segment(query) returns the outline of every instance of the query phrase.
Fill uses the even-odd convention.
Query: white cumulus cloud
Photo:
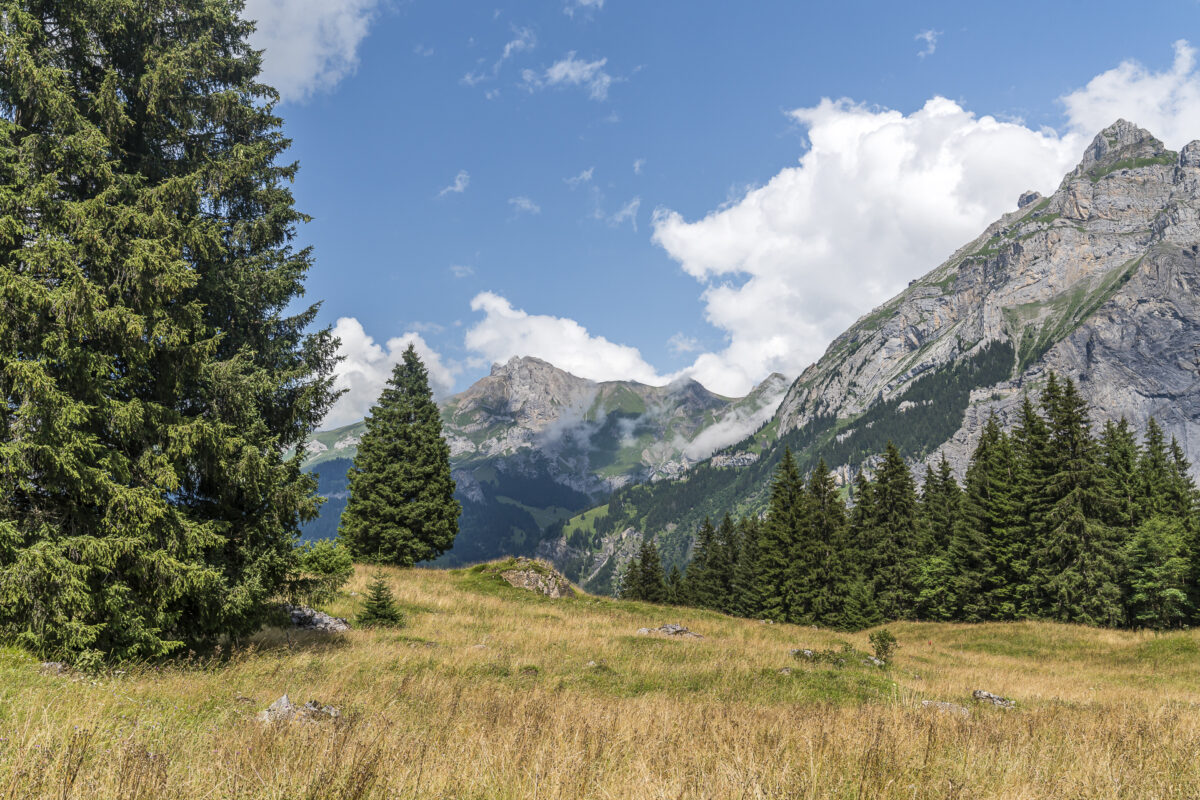
[[[337,319],[332,333],[340,340],[338,355],[343,357],[335,369],[334,388],[349,390],[339,398],[322,423],[324,429],[336,428],[362,419],[377,400],[395,364],[399,362],[405,349],[412,343],[428,371],[430,386],[436,398],[440,399],[451,392],[460,369],[457,365],[449,364],[415,331],[408,332],[381,345],[366,333],[359,321],[351,316]]]
[[[922,59],[935,53],[938,39],[942,32],[932,29],[928,29],[917,34],[914,39],[924,43],[923,49],[918,52],[918,56]]]
[[[368,33],[379,0],[247,0],[242,16],[256,22],[256,29],[250,40],[251,46],[265,51],[262,80],[277,89],[285,101],[302,101],[315,92],[329,89],[354,72],[358,64],[358,47]]]
[[[573,18],[577,12],[585,11],[602,10],[605,0],[568,0],[564,7],[564,13]]]
[[[539,358],[580,377],[598,381],[625,379],[659,386],[668,381],[643,359],[637,348],[614,343],[601,336],[595,336],[574,320],[545,315],[534,315],[513,307],[507,299],[492,292],[482,292],[471,300],[471,309],[486,315],[466,332],[465,346],[480,355],[488,363],[503,363],[515,356],[531,356]]]
[[[1156,73],[1135,62],[1125,62],[1063,98],[1067,124],[1062,133],[974,114],[951,100],[935,97],[913,113],[871,107],[842,99],[792,111],[790,116],[807,130],[809,147],[796,166],[785,168],[763,186],[752,188],[697,221],[667,209],[655,210],[653,239],[703,286],[706,319],[727,335],[724,351],[701,354],[687,372],[714,391],[740,395],[772,370],[795,376],[822,354],[829,342],[861,315],[900,291],[908,281],[930,270],[1014,206],[1022,189],[1051,192],[1098,131],[1122,116],[1148,129],[1174,148],[1200,136],[1200,81],[1192,47],[1179,41],[1171,68]]]
[[[1072,129],[1084,135],[1093,134],[1122,117],[1137,124],[1157,136],[1169,147],[1176,149],[1200,137],[1200,74],[1196,68],[1196,50],[1186,41],[1180,40],[1174,43],[1174,59],[1171,67],[1161,72],[1153,72],[1137,62],[1130,60],[1093,78],[1086,86],[1062,98]]]
[[[527,213],[535,215],[540,213],[541,208],[538,204],[528,197],[522,195],[509,198],[508,204],[512,206],[517,213]]]

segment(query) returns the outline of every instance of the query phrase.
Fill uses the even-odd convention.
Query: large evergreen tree
[[[317,308],[298,305],[311,254],[291,246],[300,215],[287,188],[298,167],[280,160],[289,146],[273,109],[277,93],[257,81],[261,56],[246,43],[253,26],[240,18],[237,0],[3,0],[0,4],[0,429],[0,631],[43,653],[58,652],[75,658],[154,657],[256,629],[265,600],[277,592],[296,561],[291,548],[300,523],[315,516],[314,481],[299,469],[304,439],[328,409],[335,344],[327,330],[306,334]]]
[[[1117,584],[1118,549],[1112,530],[1103,523],[1104,500],[1102,478],[1085,402],[1070,379],[1066,379],[1057,393],[1043,401],[1050,429],[1050,469],[1044,492],[1048,508],[1044,538],[1037,551],[1042,614],[1053,619],[1091,624],[1113,624],[1121,618],[1120,591]]]
[[[429,388],[427,371],[411,343],[365,421],[367,430],[362,437],[349,477],[350,498],[342,515],[339,536],[357,560],[407,566],[436,557],[453,546],[462,505],[453,497],[455,488],[449,464],[449,448],[442,435],[440,415]]]
[[[896,619],[908,616],[915,610],[918,577],[921,561],[928,552],[921,539],[917,522],[917,501],[914,481],[905,461],[893,443],[889,442],[871,492],[872,514],[870,521],[873,531],[873,545],[867,557],[868,573],[873,581],[876,603],[885,618]]]
[[[793,571],[791,567],[798,533],[803,521],[805,502],[803,481],[790,450],[785,449],[772,485],[767,518],[763,522],[758,544],[757,565],[754,576],[760,600],[759,614],[764,618],[780,621],[789,619],[788,597]]]

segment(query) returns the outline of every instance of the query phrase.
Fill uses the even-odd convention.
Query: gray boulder
[[[259,721],[268,724],[288,722],[299,722],[303,723],[335,720],[341,717],[340,710],[330,705],[324,705],[314,700],[310,700],[302,706],[297,706],[291,702],[289,697],[285,694],[278,699],[258,715]]]
[[[983,690],[975,690],[972,697],[978,702],[986,703],[1004,708],[1014,708],[1016,704],[1015,700],[1008,699]]]
[[[660,634],[667,636],[683,638],[703,638],[703,636],[693,632],[681,625],[677,624],[665,624],[655,628],[639,628],[637,633],[643,635]]]
[[[327,633],[335,633],[350,630],[350,624],[344,618],[336,618],[324,613],[305,606],[295,606],[288,604],[285,609],[289,615],[293,627],[302,630],[309,630]]]

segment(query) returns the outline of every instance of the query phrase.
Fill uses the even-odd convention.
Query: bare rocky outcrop
[[[349,631],[351,627],[346,619],[333,617],[323,612],[304,606],[294,606],[289,604],[284,606],[294,628],[327,633],[335,633]]]
[[[1016,704],[1014,700],[1002,697],[987,691],[981,690],[975,690],[972,694],[975,701],[996,706],[1003,708],[1015,708]]]
[[[575,593],[568,580],[546,562],[522,557],[514,558],[512,567],[501,571],[498,574],[512,586],[554,598],[573,597]]]
[[[265,724],[274,724],[294,722],[305,723],[338,720],[341,716],[341,711],[335,707],[311,700],[301,706],[293,704],[288,695],[284,694],[267,708],[258,714],[258,720]]]
[[[996,413],[1003,426],[1012,427],[1024,392],[1036,393],[1051,370],[1076,380],[1097,424],[1123,416],[1141,429],[1152,415],[1181,443],[1200,476],[1200,226],[1200,141],[1175,154],[1149,133],[1122,119],[1097,135],[1078,164],[1049,198],[1023,193],[1016,210],[1000,219],[941,265],[859,321],[832,343],[824,356],[794,383],[777,412],[780,436],[823,416],[851,419],[883,400],[898,399],[919,378],[977,354],[990,343],[1008,343],[1016,354],[1011,374],[994,385],[979,386],[972,392],[960,427],[930,458],[946,456],[961,478],[987,416]]]
[[[701,634],[694,633],[684,626],[677,624],[665,624],[655,628],[639,628],[637,633],[641,635],[652,635],[657,634],[670,637],[685,638],[704,638]]]

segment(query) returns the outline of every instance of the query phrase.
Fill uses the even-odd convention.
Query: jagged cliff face
[[[1049,369],[1075,378],[1099,421],[1125,416],[1141,427],[1153,415],[1181,440],[1194,461],[1200,444],[1200,396],[1197,373],[1200,356],[1200,272],[1197,268],[1197,246],[1200,241],[1200,142],[1192,142],[1177,155],[1144,130],[1122,120],[1099,134],[1053,196],[1023,195],[1018,207],[901,294],[863,318],[833,342],[823,358],[803,373],[791,388],[777,412],[781,435],[825,415],[849,421],[884,399],[901,398],[917,379],[979,354],[988,343],[1012,345],[1013,369],[1000,381],[974,387],[960,427],[941,448],[962,472],[984,421],[993,411],[1010,423],[1023,391],[1037,389]]]

